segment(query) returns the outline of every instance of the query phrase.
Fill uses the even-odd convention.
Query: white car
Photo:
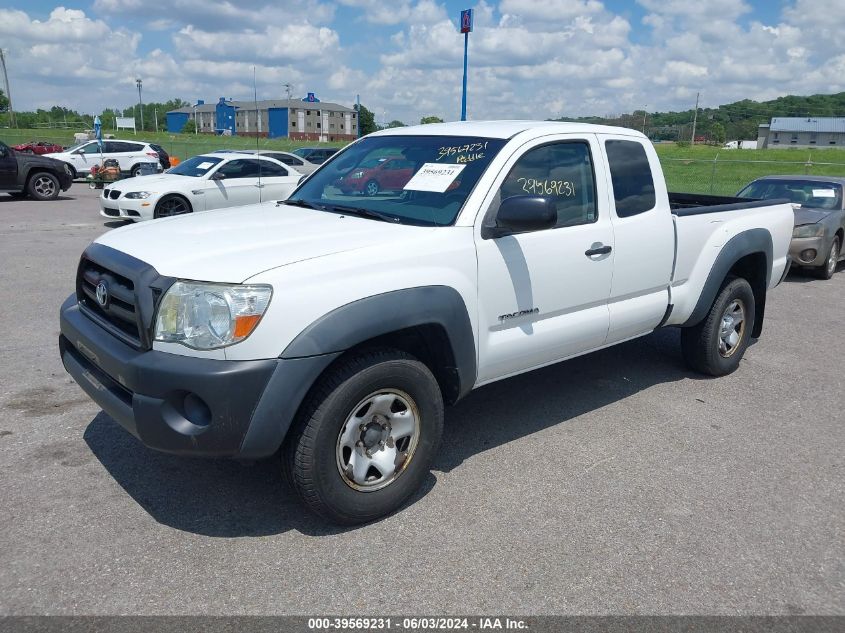
[[[89,174],[93,166],[100,166],[105,159],[114,159],[118,161],[121,172],[136,176],[143,172],[145,164],[155,164],[155,170],[159,171],[159,156],[155,149],[148,143],[136,141],[115,140],[103,140],[101,149],[96,140],[84,142],[69,148],[63,152],[46,154],[46,156],[60,160],[70,165],[73,171],[74,178],[82,177]]]
[[[286,199],[301,179],[302,174],[272,159],[261,156],[246,156],[242,154],[221,152],[195,156],[161,174],[144,176],[118,181],[103,189],[100,199],[101,216],[109,218],[117,218],[138,221],[276,200]]]

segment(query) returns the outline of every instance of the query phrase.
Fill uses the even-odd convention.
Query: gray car
[[[839,261],[843,258],[843,245],[845,241],[845,178],[820,176],[766,176],[753,181],[738,193],[739,197],[757,199],[787,199],[794,204],[795,226],[789,252],[795,266],[810,268],[822,279],[830,279],[835,272]]]

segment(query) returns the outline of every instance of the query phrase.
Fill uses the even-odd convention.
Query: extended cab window
[[[608,140],[605,145],[609,163],[617,216],[621,218],[633,216],[654,209],[656,201],[653,177],[646,152],[643,146],[639,142],[620,140]]]
[[[571,226],[595,222],[597,218],[593,166],[587,142],[561,142],[541,146],[528,151],[516,162],[500,188],[500,200],[515,196],[533,195],[552,198],[555,202],[558,216],[557,227]]]

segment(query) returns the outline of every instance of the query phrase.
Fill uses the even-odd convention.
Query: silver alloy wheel
[[[371,393],[359,402],[351,411],[339,433],[336,451],[336,460],[339,473],[346,484],[358,491],[371,492],[384,488],[396,480],[407,468],[418,444],[420,433],[420,417],[419,410],[412,398],[405,392],[392,388]]]
[[[836,239],[834,239],[829,255],[829,259],[827,263],[828,271],[828,276],[832,276],[835,272],[838,264],[839,254],[839,247],[838,243]]]
[[[50,178],[46,176],[38,176],[33,184],[33,188],[39,196],[50,197],[54,195],[56,191],[56,187],[54,181]]]
[[[745,306],[741,299],[734,299],[727,307],[722,316],[721,321],[719,335],[719,352],[722,357],[727,358],[734,354],[743,338],[745,330]]]
[[[190,210],[187,203],[183,199],[175,197],[160,202],[157,211],[157,217],[161,218],[184,214],[188,213]]]
[[[377,195],[379,191],[379,184],[375,181],[369,181],[366,185],[366,194],[371,197]]]

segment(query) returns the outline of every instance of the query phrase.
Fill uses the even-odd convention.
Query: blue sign
[[[304,102],[312,102],[316,103],[321,101],[317,98],[316,99],[315,93],[311,92],[309,92],[306,97],[301,100]]]
[[[467,33],[472,32],[473,28],[473,9],[461,10],[460,25],[460,33]]]

